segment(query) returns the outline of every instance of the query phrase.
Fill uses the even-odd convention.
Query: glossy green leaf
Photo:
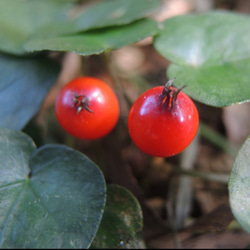
[[[172,63],[167,70],[167,77],[172,78],[177,77],[173,84],[179,87],[186,85],[188,86],[182,90],[185,92],[191,97],[197,101],[209,105],[216,107],[222,107],[229,106],[234,104],[246,102],[250,101],[250,69],[250,59],[238,61],[221,65],[217,65],[203,68],[196,68],[189,66],[183,66],[177,65]]]
[[[16,129],[22,129],[40,108],[48,92],[58,76],[60,69],[58,64],[44,57],[17,57],[4,55],[0,55],[0,127],[6,127]]]
[[[91,246],[94,249],[98,248],[111,249],[138,249],[145,248],[144,243],[142,237],[142,228],[143,224],[142,215],[142,211],[140,205],[137,200],[130,191],[125,188],[115,184],[107,185],[107,201],[103,216],[102,221],[99,228],[95,238]]]
[[[155,35],[158,31],[158,27],[156,22],[152,20],[148,19],[142,19],[142,20],[126,25],[117,27],[113,27],[104,29],[86,32],[68,36],[46,38],[39,38],[31,40],[26,43],[25,47],[27,51],[39,51],[43,50],[62,51],[72,51],[81,55],[99,54],[108,49],[117,49],[131,43],[139,41],[144,38]]]
[[[198,14],[193,14],[173,17],[162,22],[162,29],[158,36],[155,37],[154,46],[164,56],[176,64],[181,65],[189,65],[195,67],[206,67],[212,65],[220,65],[229,62],[245,59],[250,57],[250,45],[249,43],[250,35],[249,31],[250,27],[250,19],[248,16],[224,11],[213,11],[208,13]]]
[[[169,78],[176,77],[176,85],[179,86],[186,84],[189,86],[183,90],[198,101],[212,106],[221,107],[231,105],[237,103],[250,101],[250,95],[249,80],[250,74],[249,68],[250,62],[250,32],[250,18],[247,16],[225,11],[212,11],[212,12],[200,14],[193,14],[174,17],[166,20],[162,24],[162,29],[155,38],[154,45],[159,53],[171,61],[174,64],[168,68],[167,74]]]
[[[230,206],[233,213],[236,219],[241,226],[250,234],[250,202],[249,198],[250,182],[250,135],[241,148],[236,159],[230,175],[228,187],[229,191],[229,196]]]
[[[131,22],[147,16],[159,7],[162,1],[157,0],[116,0],[102,1],[81,6],[82,5],[77,5],[77,1],[58,0],[28,0],[24,1],[10,0],[0,0],[0,50],[10,53],[19,54],[27,53],[24,49],[24,44],[33,37],[56,37],[63,34],[72,34],[80,31],[118,25],[127,24]]]
[[[0,240],[0,248],[51,248],[88,248],[93,240],[99,225],[102,217],[106,199],[106,187],[103,175],[99,168],[90,160],[86,156],[79,152],[62,145],[49,145],[36,149],[34,143],[28,136],[21,132],[8,129],[0,129],[0,155],[1,159],[0,168]]]
[[[25,53],[23,47],[24,43],[28,40],[30,36],[35,35],[39,35],[41,31],[40,30],[52,24],[54,25],[59,24],[64,24],[70,21],[69,16],[69,11],[73,8],[72,2],[63,0],[62,1],[50,0],[46,0],[42,1],[38,0],[27,0],[23,1],[13,0],[0,0],[0,50],[10,53],[17,54],[21,54]]]
[[[161,7],[161,0],[110,0],[108,1],[101,1],[98,3],[92,5],[87,8],[79,15],[78,15],[74,21],[74,26],[78,28],[78,31],[82,30],[86,30],[107,27],[127,24],[134,21],[148,16]]]

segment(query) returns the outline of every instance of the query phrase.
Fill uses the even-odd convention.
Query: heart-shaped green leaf
[[[32,140],[26,135],[18,131],[7,129],[0,129],[0,155],[1,159],[0,170],[0,242],[0,248],[7,248],[88,248],[90,245],[95,235],[102,217],[106,199],[106,187],[103,175],[99,168],[83,154],[67,147],[60,145],[49,145],[41,147],[37,150]]]
[[[103,29],[86,32],[73,35],[57,37],[45,38],[47,37],[33,39],[26,43],[25,48],[29,52],[45,50],[60,51],[72,51],[79,54],[84,56],[94,54],[98,54],[102,53],[105,49],[117,49],[131,43],[136,42],[146,37],[155,35],[158,31],[158,27],[156,22],[152,20],[148,19],[142,19],[142,20],[135,22],[122,26]]]
[[[103,216],[102,221],[99,228],[95,238],[90,248],[98,248],[125,249],[129,249],[133,248],[138,249],[145,248],[144,243],[142,237],[142,228],[143,224],[142,211],[139,203],[132,193],[125,188],[115,184],[107,185],[107,201]]]
[[[24,49],[24,44],[33,37],[56,37],[59,35],[68,34],[72,34],[80,31],[118,25],[128,24],[129,23],[147,16],[159,7],[162,1],[157,0],[152,1],[138,0],[117,0],[101,1],[94,4],[83,5],[83,6],[77,4],[77,1],[57,0],[42,1],[38,0],[28,0],[24,1],[8,0],[0,0],[0,50],[10,53],[19,54],[23,54],[27,52]]]
[[[59,73],[60,69],[58,64],[46,58],[40,57],[17,57],[4,55],[0,55],[0,127],[6,127],[16,129],[22,129],[40,108],[43,101],[51,87],[54,83]]]
[[[249,83],[250,73],[249,69],[250,61],[250,46],[249,42],[250,38],[250,17],[230,12],[222,11],[213,11],[208,13],[179,16],[165,20],[162,24],[162,29],[155,38],[154,45],[158,52],[168,59],[174,64],[166,70],[169,78],[176,77],[177,79],[175,83],[179,87],[185,84],[189,86],[183,90],[196,100],[212,106],[222,107],[238,103],[250,101],[250,92]]]
[[[243,228],[250,234],[250,202],[249,198],[250,182],[250,135],[241,148],[238,154],[231,172],[228,185],[230,206],[233,213],[236,219]]]

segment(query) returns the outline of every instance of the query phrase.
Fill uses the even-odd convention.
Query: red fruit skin
[[[163,91],[164,86],[160,86],[149,89],[145,92],[135,101],[130,110],[128,118],[128,127],[130,136],[136,146],[149,155],[160,157],[168,157],[173,156],[183,151],[193,140],[198,130],[199,124],[199,117],[197,109],[192,100],[183,92],[179,92],[175,104],[170,108],[162,105],[162,100],[160,97]],[[170,88],[177,90],[174,86]]]
[[[77,138],[91,140],[101,138],[109,133],[114,128],[118,121],[120,112],[118,99],[112,89],[105,83],[97,78],[89,77],[80,77],[73,80],[64,86],[58,95],[55,104],[55,113],[58,121],[65,131]],[[92,112],[82,109],[78,114],[75,106],[74,105],[74,98],[73,91],[79,96],[86,96],[88,100],[88,107]]]

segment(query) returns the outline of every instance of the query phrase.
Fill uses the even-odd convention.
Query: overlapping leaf
[[[1,159],[0,168],[0,248],[75,248],[83,249],[89,247],[95,235],[102,217],[106,199],[106,187],[104,178],[102,173],[96,165],[84,155],[67,147],[59,145],[49,145],[42,147],[37,150],[32,140],[26,135],[20,132],[7,129],[0,129],[0,155]]]
[[[156,50],[173,63],[168,69],[167,74],[169,78],[176,77],[176,86],[189,85],[184,89],[190,96],[199,101],[206,104],[219,107],[228,106],[237,103],[250,101],[250,83],[248,80],[250,77],[249,65],[250,67],[250,46],[249,42],[250,38],[250,18],[246,16],[229,12],[217,11],[213,11],[208,13],[179,16],[168,19],[162,23],[162,29],[159,35],[155,39],[154,43]]]
[[[134,248],[138,249],[145,248],[144,243],[142,239],[142,227],[143,223],[142,216],[142,211],[140,205],[134,196],[127,190],[123,187],[113,184],[107,186],[107,201],[102,220],[96,236],[90,248],[100,248],[123,249],[129,249]]]
[[[43,27],[48,27],[50,24],[57,25],[61,24],[66,26],[66,23],[70,22],[70,18],[69,13],[73,6],[72,2],[63,0],[61,1],[52,0],[48,1],[30,0],[25,1],[7,0],[2,0],[0,3],[0,50],[10,53],[17,54],[22,54],[26,53],[23,47],[24,43],[32,36],[39,35]],[[53,32],[57,32],[56,30]]]
[[[147,16],[159,7],[161,2],[158,0],[136,0],[117,0],[103,1],[88,5],[85,4],[81,5],[77,4],[77,1],[71,1],[63,0],[59,1],[55,0],[29,0],[25,1],[7,0],[2,0],[0,3],[0,50],[10,53],[19,54],[23,54],[27,52],[24,48],[25,43],[35,37],[45,38],[52,37],[56,37],[67,34],[73,34],[82,31],[113,26],[124,25]],[[26,44],[26,49],[30,50],[28,46]]]
[[[139,21],[123,26],[109,28],[87,32],[71,35],[58,37],[38,38],[31,40],[25,44],[25,49],[28,51],[39,51],[43,50],[62,51],[72,51],[77,53],[83,55],[99,54],[108,49],[117,49],[131,43],[136,42],[146,37],[155,35],[158,31],[158,27],[156,22],[152,20],[148,19],[144,19]]]

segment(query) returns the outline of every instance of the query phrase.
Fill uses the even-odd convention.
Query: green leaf
[[[142,228],[143,224],[141,207],[137,200],[132,194],[132,193],[125,188],[115,184],[107,185],[107,201],[103,216],[103,218],[95,238],[90,248],[121,249],[131,249],[133,248],[138,249],[145,248],[144,243],[142,239]]]
[[[8,129],[0,129],[0,155],[1,159],[0,170],[0,229],[0,248],[7,248],[88,248],[93,240],[101,220],[106,200],[106,187],[103,175],[99,168],[90,160],[84,155],[77,151],[61,145],[49,145],[42,147],[37,150],[33,142],[28,136],[21,132]]]
[[[238,154],[231,172],[228,185],[230,206],[235,218],[242,227],[250,234],[250,202],[249,198],[250,182],[250,135],[241,148]]]
[[[181,65],[189,65],[195,67],[205,67],[213,65],[220,65],[229,62],[245,59],[250,57],[250,45],[249,43],[250,35],[249,31],[250,27],[250,17],[231,12],[221,11],[213,11],[202,14],[193,14],[173,17],[162,22],[162,29],[158,36],[155,37],[154,46],[164,56],[176,64]]]
[[[69,1],[61,0],[62,1],[52,0],[46,0],[42,1],[38,0],[27,0],[23,1],[11,0],[0,0],[0,50],[10,53],[17,54],[22,54],[26,53],[23,48],[24,43],[28,40],[30,36],[35,35],[39,35],[43,27],[48,27],[50,24],[57,25],[61,24],[62,25],[70,21],[69,16],[69,12],[73,6]]]
[[[43,57],[17,57],[4,55],[0,55],[0,127],[6,127],[16,129],[22,129],[40,108],[43,101],[51,87],[54,83],[59,73],[60,69],[59,65],[53,61]]]
[[[30,39],[37,37],[56,37],[63,34],[72,34],[80,31],[118,25],[128,24],[129,23],[147,16],[159,7],[162,1],[157,0],[136,0],[115,0],[103,1],[94,4],[79,6],[76,1],[59,0],[28,0],[24,1],[8,0],[0,0],[0,50],[10,53],[17,54],[22,54],[26,53],[23,46]],[[35,10],[39,10],[39,15]]]
[[[167,77],[172,78],[177,77],[173,84],[179,87],[186,85],[188,86],[182,90],[185,92],[191,97],[197,101],[216,107],[222,107],[229,106],[234,104],[247,102],[250,101],[250,70],[249,72],[250,64],[250,59],[238,61],[221,65],[212,66],[203,68],[196,68],[189,66],[183,66],[177,65],[172,63],[167,70]]]
[[[84,10],[74,21],[74,26],[78,27],[78,31],[82,30],[86,30],[107,27],[111,26],[124,25],[148,16],[154,11],[160,8],[161,4],[161,0],[110,0],[108,1],[101,1],[96,4],[94,4]]]
[[[25,48],[29,52],[45,50],[60,51],[71,51],[79,54],[84,56],[94,54],[99,54],[108,49],[117,49],[124,46],[137,41],[141,40],[146,37],[155,35],[158,31],[158,27],[156,22],[152,20],[148,19],[142,19],[142,20],[126,25],[122,26],[103,29],[86,32],[73,35],[57,37],[46,38],[37,38],[30,41],[26,43]]]
[[[250,58],[250,46],[249,42],[250,38],[250,17],[231,12],[221,11],[213,11],[208,13],[187,15],[174,17],[166,20],[162,23],[162,29],[155,38],[154,45],[157,51],[173,63],[168,69],[167,74],[170,78],[175,77],[178,79],[175,83],[179,86],[186,84],[189,86],[183,90],[198,101],[212,106],[221,107],[243,102],[249,101],[250,91],[249,84],[250,70],[249,72]]]

